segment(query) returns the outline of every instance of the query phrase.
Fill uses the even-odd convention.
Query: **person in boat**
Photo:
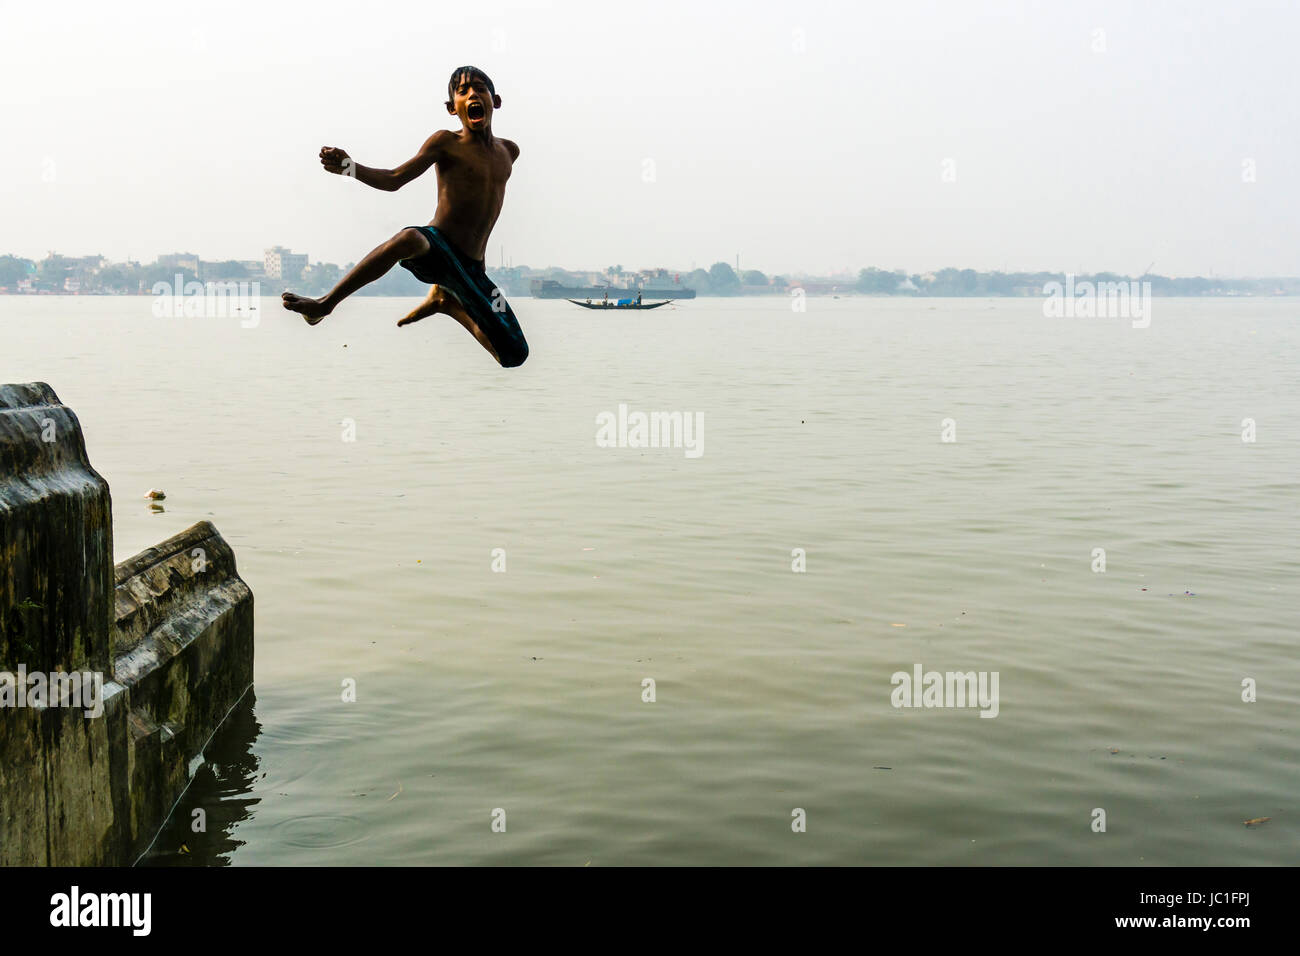
[[[636,297],[636,305],[639,307],[642,303],[642,294],[639,290]]]
[[[525,362],[530,350],[515,316],[499,288],[486,276],[483,259],[490,234],[501,212],[506,184],[521,150],[514,142],[493,135],[492,114],[503,105],[490,78],[479,68],[465,65],[454,70],[448,84],[447,113],[460,119],[461,129],[435,131],[412,159],[391,170],[366,167],[353,161],[342,148],[322,146],[319,156],[325,170],[385,191],[396,191],[434,166],[438,182],[438,200],[434,217],[428,226],[408,226],[365,256],[327,295],[316,299],[285,292],[282,297],[284,308],[300,313],[310,326],[318,324],[352,293],[378,279],[399,263],[432,288],[422,303],[396,323],[401,327],[435,314],[447,314],[462,324],[503,367],[515,367]]]

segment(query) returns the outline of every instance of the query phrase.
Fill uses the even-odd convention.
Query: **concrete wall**
[[[73,411],[61,405],[48,384],[0,386],[0,669],[22,660],[33,670],[92,667],[107,671],[109,660],[108,624],[111,620],[114,582],[109,486],[89,464],[79,423]]]
[[[103,678],[103,714],[87,718],[81,708],[0,706],[0,865],[118,865],[131,863],[144,850],[189,781],[191,766],[218,726],[253,682],[253,596],[237,572],[233,551],[209,522],[203,522],[113,568],[109,487],[89,464],[78,420],[46,384],[0,385],[0,672],[96,672]]]

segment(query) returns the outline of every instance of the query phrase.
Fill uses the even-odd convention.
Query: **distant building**
[[[107,260],[101,255],[80,257],[61,257],[62,264],[71,269],[94,273],[104,266]]]
[[[267,278],[291,280],[298,280],[308,263],[308,256],[304,254],[294,254],[284,247],[278,246],[265,250],[265,274]]]
[[[99,270],[108,261],[101,255],[78,257],[63,256],[51,251],[44,260],[45,268],[65,269],[69,271],[87,273],[93,273]],[[34,264],[28,271],[35,271]]]
[[[157,262],[159,266],[169,269],[177,269],[188,270],[196,275],[200,274],[200,257],[190,253],[175,253],[158,256]]]

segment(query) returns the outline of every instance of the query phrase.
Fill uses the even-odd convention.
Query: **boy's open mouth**
[[[482,103],[476,102],[472,102],[467,105],[467,117],[471,120],[483,119],[485,115],[485,109]]]

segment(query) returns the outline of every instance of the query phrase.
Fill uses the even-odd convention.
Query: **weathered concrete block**
[[[131,718],[131,792],[139,794],[132,823],[135,840],[151,837],[189,781],[190,764],[253,681],[253,595],[237,572],[233,551],[210,523],[204,521],[117,566],[114,679],[126,689]],[[165,799],[165,807],[150,804],[154,794]]]
[[[43,865],[48,862],[46,811],[48,795],[44,766],[44,742],[40,710],[14,709],[0,715],[0,794],[3,798],[0,808],[4,820],[0,827],[0,866],[26,866]]]
[[[0,386],[0,670],[14,670],[21,662],[30,670],[108,670],[110,655],[108,632],[112,617],[113,577],[111,508],[108,484],[90,467],[78,419],[45,383]]]
[[[39,711],[43,732],[44,774],[47,780],[44,833],[48,865],[84,866],[119,862],[128,833],[119,811],[129,806],[131,797],[119,775],[114,773],[111,737],[121,734],[122,720],[120,707],[111,718],[106,708],[104,716],[88,719],[80,708],[48,707]]]
[[[206,520],[113,568],[111,557],[111,506],[107,484],[89,465],[78,421],[46,384],[0,386],[0,865],[115,865],[133,862],[146,847],[189,782],[191,767],[223,720],[251,685],[253,660],[253,597],[238,575],[232,549]],[[87,716],[75,689],[50,677],[48,698],[30,706],[14,705],[19,669],[28,674],[82,672],[102,683],[95,714]]]

